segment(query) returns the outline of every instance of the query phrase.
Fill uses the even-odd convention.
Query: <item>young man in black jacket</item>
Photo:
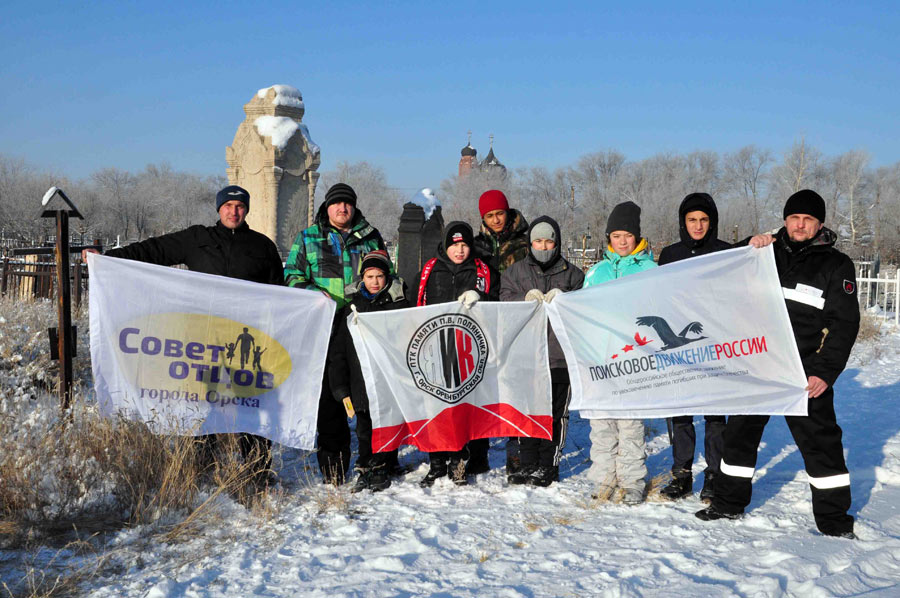
[[[658,262],[660,266],[697,256],[731,248],[730,244],[718,239],[718,211],[713,199],[708,193],[691,193],[684,198],[678,210],[680,241],[663,249]],[[672,417],[669,422],[673,457],[672,481],[661,490],[661,495],[671,500],[679,499],[691,494],[693,485],[692,468],[696,439],[692,415]],[[704,474],[704,481],[700,496],[703,501],[711,500],[714,490],[713,480],[719,471],[719,464],[722,455],[723,435],[726,423],[726,416],[705,416],[704,453],[707,464]]]
[[[361,262],[361,280],[346,287],[345,296],[350,299],[349,305],[344,307],[338,316],[333,337],[330,344],[327,364],[329,384],[334,400],[345,405],[350,402],[357,418],[356,429],[358,444],[358,456],[356,465],[359,475],[351,493],[369,489],[375,492],[388,488],[391,484],[391,476],[399,467],[397,450],[373,453],[372,440],[373,425],[367,393],[358,355],[353,344],[347,322],[348,316],[358,313],[385,311],[411,307],[405,295],[404,283],[400,278],[391,275],[392,265],[386,250],[376,250],[365,255]]]
[[[192,271],[212,274],[264,284],[284,285],[282,263],[276,246],[268,237],[250,229],[245,221],[250,202],[250,194],[240,186],[232,185],[221,189],[216,196],[216,207],[220,220],[213,226],[194,225],[185,229],[106,251],[107,256],[166,266],[184,264]],[[251,434],[241,434],[239,438],[240,447],[245,460],[259,458],[260,479],[265,478],[271,464],[270,440]],[[213,451],[214,436],[208,436],[206,451]],[[83,253],[96,251],[87,249]]]
[[[808,377],[808,416],[786,416],[787,424],[803,457],[812,494],[812,507],[817,528],[825,535],[855,538],[853,531],[854,518],[847,513],[851,504],[850,478],[843,455],[842,434],[835,417],[833,385],[845,366],[858,333],[860,317],[856,290],[855,269],[851,260],[835,248],[836,234],[823,226],[826,214],[825,202],[812,190],[801,190],[791,196],[786,203],[783,214],[785,226],[774,235],[759,235],[747,241],[755,247],[761,247],[774,242],[774,254],[790,320],[805,373]],[[725,446],[712,504],[695,515],[702,520],[735,519],[741,517],[751,498],[751,482],[757,459],[757,451],[768,416],[736,416],[729,417],[725,432]]]

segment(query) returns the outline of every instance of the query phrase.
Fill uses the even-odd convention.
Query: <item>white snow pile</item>
[[[266,115],[257,118],[254,122],[255,127],[260,135],[271,138],[272,144],[281,151],[285,149],[288,143],[295,133],[299,130],[304,138],[312,154],[317,155],[320,153],[320,148],[312,141],[307,127],[291,118],[283,116],[274,116]]]
[[[436,207],[441,206],[440,202],[431,188],[423,188],[410,199],[410,202],[423,208],[426,220],[430,218]]]
[[[693,465],[695,495],[677,502],[663,502],[653,496],[637,507],[591,500],[592,483],[586,478],[590,446],[588,422],[573,412],[558,482],[547,489],[507,485],[503,439],[492,440],[489,473],[475,477],[468,487],[456,487],[446,478],[427,490],[417,485],[427,470],[426,456],[406,446],[399,457],[409,471],[384,492],[351,494],[348,484],[337,489],[321,484],[314,454],[277,447],[274,465],[280,480],[268,512],[252,513],[225,495],[217,500],[233,503],[220,518],[205,519],[179,540],[169,540],[140,525],[92,539],[98,565],[95,574],[79,584],[79,594],[98,598],[128,596],[225,598],[229,596],[312,597],[450,596],[527,598],[549,596],[660,597],[683,596],[703,597],[860,596],[886,598],[900,595],[900,333],[886,324],[877,336],[858,342],[847,368],[837,383],[835,405],[850,469],[857,540],[825,537],[816,532],[802,459],[782,417],[772,417],[763,437],[750,507],[742,521],[701,522],[693,514],[704,506],[697,498],[706,464],[699,453]],[[0,551],[0,581],[21,579],[24,562],[49,563],[80,570],[91,565],[82,552],[38,548]],[[649,477],[666,475],[673,463],[663,420],[647,420]],[[28,339],[35,329],[5,347],[28,358]],[[698,453],[703,451],[703,418],[696,418]],[[15,322],[17,314],[4,312],[5,319]]]
[[[274,89],[276,94],[272,102],[273,105],[281,105],[304,109],[301,92],[297,88],[288,85],[278,84],[258,90],[257,96],[264,99],[270,89]]]

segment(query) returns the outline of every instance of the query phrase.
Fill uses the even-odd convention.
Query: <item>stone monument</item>
[[[251,208],[247,216],[249,227],[270,237],[285,257],[297,232],[311,224],[315,214],[313,202],[319,175],[316,171],[320,164],[320,149],[312,140],[306,125],[302,124],[304,109],[301,93],[295,88],[287,85],[275,85],[260,90],[244,107],[246,118],[239,126],[231,146],[226,148],[227,174],[229,182],[245,188],[251,195]]]

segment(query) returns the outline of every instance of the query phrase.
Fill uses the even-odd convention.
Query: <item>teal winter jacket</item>
[[[653,259],[652,252],[646,239],[642,239],[634,251],[628,256],[620,256],[608,247],[600,261],[589,269],[585,277],[583,288],[620,278],[624,276],[638,273],[657,266]]]

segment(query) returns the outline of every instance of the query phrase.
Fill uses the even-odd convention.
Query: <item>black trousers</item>
[[[696,434],[694,426],[694,416],[679,416],[671,418],[673,431],[672,446],[673,460],[672,473],[676,475],[685,472],[690,472],[692,468],[696,443]],[[707,464],[705,472],[716,474],[719,472],[719,465],[723,455],[724,433],[726,422],[726,416],[705,416],[704,453]]]
[[[324,472],[333,472],[345,475],[349,467],[351,452],[351,435],[346,412],[342,403],[335,400],[332,395],[328,379],[326,366],[326,374],[323,379],[322,390],[319,401],[317,426],[318,440],[317,458],[320,469]]]
[[[358,458],[356,464],[357,469],[373,469],[387,466],[391,466],[398,463],[398,450],[383,452],[373,453],[372,444],[372,432],[373,428],[371,416],[368,411],[356,411],[356,431],[358,443]]]
[[[523,466],[558,466],[561,458],[567,434],[569,416],[568,409],[571,397],[569,382],[553,382],[551,386],[552,392],[552,440],[524,437],[519,439],[519,457]]]
[[[854,519],[847,512],[851,505],[849,475],[843,455],[842,432],[836,421],[833,403],[833,391],[830,387],[820,397],[808,400],[808,416],[785,416],[786,421],[803,458],[811,486],[813,511],[817,527],[822,533],[839,534],[852,531]],[[715,481],[714,509],[728,513],[742,513],[750,502],[752,489],[751,482],[757,459],[757,450],[769,416],[730,416],[725,431],[725,447],[719,475]]]

